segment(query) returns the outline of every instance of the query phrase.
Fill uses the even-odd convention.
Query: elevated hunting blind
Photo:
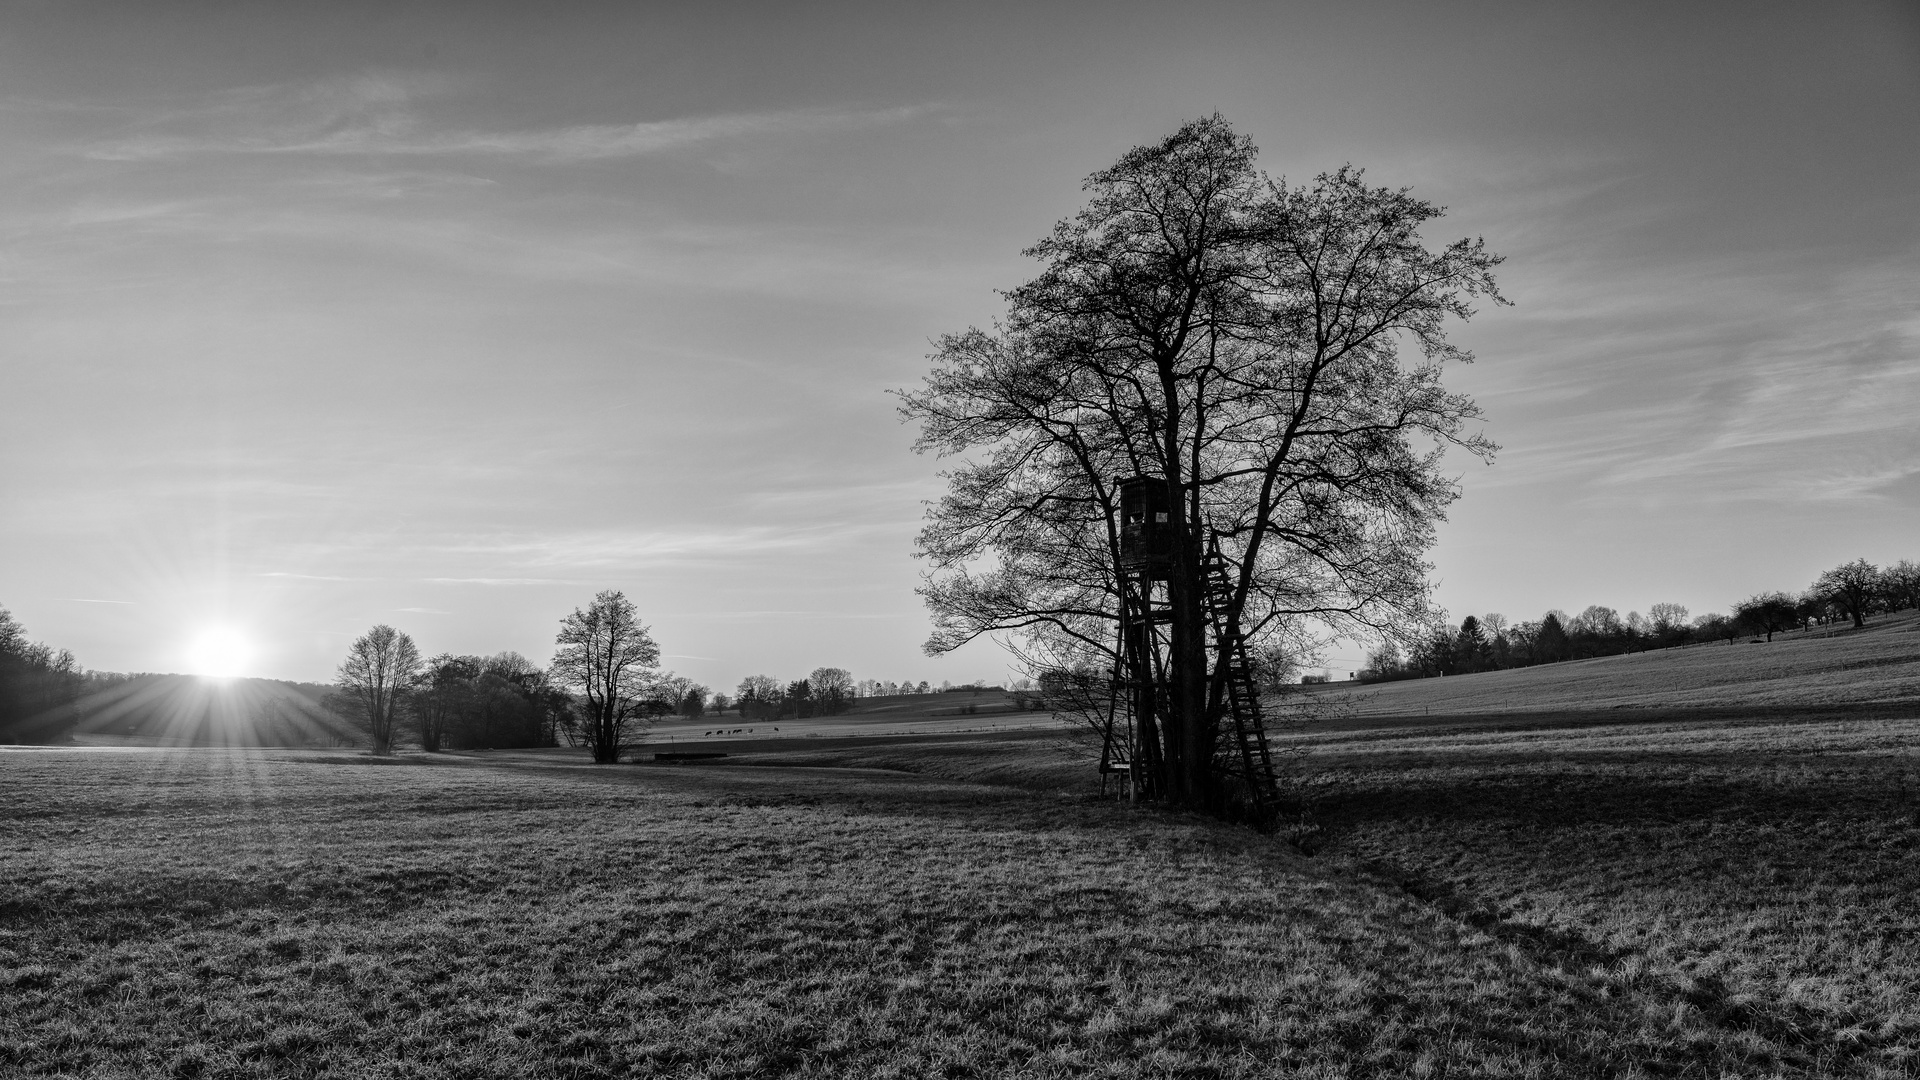
[[[1149,579],[1165,581],[1173,553],[1173,529],[1166,481],[1158,477],[1136,476],[1118,482],[1120,509],[1120,566],[1123,571],[1148,573]]]
[[[1172,519],[1169,483],[1160,477],[1136,476],[1118,480],[1117,622],[1110,695],[1105,707],[1101,771],[1103,792],[1109,779],[1118,779],[1127,799],[1165,797],[1163,766],[1173,752],[1162,742],[1176,726],[1199,725],[1206,732],[1207,756],[1219,805],[1236,804],[1234,814],[1259,823],[1270,823],[1278,798],[1278,781],[1246,638],[1240,627],[1233,567],[1222,550],[1219,534],[1211,534],[1198,564],[1181,571],[1188,588],[1196,592],[1208,646],[1206,714],[1189,716],[1179,714],[1171,675],[1175,556],[1180,540]]]

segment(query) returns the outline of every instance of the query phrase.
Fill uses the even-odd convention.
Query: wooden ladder
[[[1244,638],[1232,607],[1234,586],[1229,567],[1216,538],[1212,538],[1202,564],[1205,603],[1226,677],[1226,699],[1238,752],[1238,768],[1227,764],[1221,771],[1244,782],[1256,813],[1266,817],[1276,808],[1279,797],[1278,779],[1267,737],[1258,692]]]

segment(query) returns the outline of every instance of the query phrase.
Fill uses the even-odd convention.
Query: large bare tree
[[[353,642],[338,672],[337,683],[354,707],[370,738],[374,755],[391,754],[399,721],[407,704],[409,693],[418,681],[422,664],[420,653],[410,636],[382,623]]]
[[[1866,615],[1870,614],[1882,588],[1881,571],[1863,557],[1821,573],[1812,588],[1813,592],[1830,600],[1850,618],[1855,629],[1863,627]]]
[[[559,646],[549,668],[552,679],[579,692],[583,700],[582,733],[596,763],[617,763],[630,731],[650,714],[649,703],[656,695],[657,668],[661,653],[648,628],[639,622],[634,605],[618,590],[599,592],[586,610],[577,609],[565,619],[556,641]]]
[[[821,667],[815,669],[807,678],[811,698],[821,714],[831,715],[843,712],[854,695],[854,680],[847,670],[834,667]]]
[[[932,563],[923,591],[936,623],[927,651],[940,654],[983,634],[1014,630],[1042,666],[1110,666],[1118,607],[1116,479],[1147,475],[1166,483],[1174,548],[1169,584],[1170,710],[1162,742],[1160,787],[1174,802],[1210,806],[1227,666],[1207,649],[1201,559],[1217,543],[1233,570],[1229,614],[1257,650],[1301,650],[1315,636],[1424,622],[1428,592],[1423,554],[1458,487],[1441,469],[1447,446],[1485,459],[1495,447],[1465,427],[1479,415],[1473,402],[1440,386],[1442,363],[1471,359],[1446,339],[1445,321],[1469,316],[1473,296],[1501,302],[1491,272],[1499,260],[1474,239],[1430,251],[1418,231],[1442,211],[1404,191],[1371,187],[1350,167],[1295,187],[1256,172],[1254,146],[1218,116],[1189,123],[1160,144],[1136,149],[1086,182],[1089,203],[1026,253],[1043,263],[1039,276],[1012,291],[1004,324],[941,338],[923,388],[903,394],[904,414],[922,425],[918,450],[969,457],[948,472],[949,493],[931,509],[918,548]]]

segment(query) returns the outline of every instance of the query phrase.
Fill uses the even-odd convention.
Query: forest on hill
[[[1511,623],[1498,613],[1466,617],[1458,627],[1436,626],[1404,643],[1390,638],[1370,654],[1366,668],[1354,674],[1362,683],[1447,676],[1641,652],[1705,642],[1759,638],[1770,641],[1777,633],[1826,627],[1863,628],[1868,617],[1920,607],[1920,565],[1906,559],[1882,568],[1861,558],[1824,572],[1802,592],[1773,591],[1756,594],[1734,605],[1731,614],[1706,614],[1688,621],[1688,609],[1676,603],[1655,603],[1645,615],[1635,610],[1623,618],[1614,608],[1594,604],[1575,616],[1554,609],[1535,621]]]

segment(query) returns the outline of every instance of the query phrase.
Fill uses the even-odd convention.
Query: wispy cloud
[[[1878,498],[1920,459],[1920,437],[1910,420],[1920,409],[1920,320],[1912,316],[1911,283],[1920,271],[1920,251],[1822,274],[1756,268],[1734,259],[1698,259],[1628,276],[1607,260],[1539,275],[1496,351],[1509,357],[1497,373],[1498,389],[1483,396],[1504,450],[1499,467],[1472,478],[1474,487],[1554,483],[1596,506],[1683,502],[1694,505],[1760,500],[1778,502]]]
[[[719,140],[759,135],[813,134],[878,126],[911,119],[930,111],[928,106],[913,106],[874,110],[804,110],[720,115],[628,124],[597,124],[518,132],[467,132],[408,138],[366,132],[278,148],[280,152],[328,152],[414,154],[474,154],[535,157],[561,162],[636,157]]]
[[[474,584],[491,586],[579,585],[588,583],[566,579],[498,577],[428,577],[420,580],[436,584]]]
[[[441,557],[483,556],[529,566],[576,567],[614,567],[663,562],[715,560],[822,549],[844,543],[853,537],[888,528],[886,524],[850,521],[823,525],[799,523],[782,526],[748,526],[735,529],[679,532],[610,530],[537,536],[507,536],[424,547],[421,553]],[[501,578],[436,578],[427,580],[497,584],[580,583],[543,578]]]
[[[247,88],[217,94],[193,106],[156,112],[131,133],[89,141],[80,148],[82,155],[99,161],[147,161],[205,154],[456,156],[506,157],[560,163],[639,157],[709,143],[758,136],[807,135],[876,127],[913,119],[941,109],[927,104],[881,108],[813,108],[714,114],[624,123],[592,123],[519,130],[482,130],[434,122],[427,105],[450,94],[454,87],[430,76],[361,76],[313,83]]]

